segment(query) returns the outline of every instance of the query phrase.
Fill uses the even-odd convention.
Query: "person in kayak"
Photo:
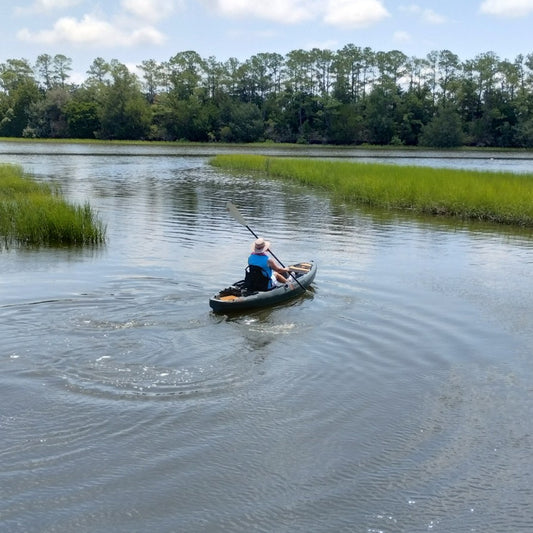
[[[271,243],[262,238],[258,238],[253,243],[251,247],[251,253],[248,259],[248,265],[260,267],[264,272],[269,280],[268,285],[268,289],[272,288],[276,286],[286,284],[289,280],[284,276],[289,273],[289,269],[285,267],[280,266],[274,259],[267,255]]]

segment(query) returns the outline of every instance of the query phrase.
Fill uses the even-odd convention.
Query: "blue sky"
[[[451,50],[463,60],[470,59],[483,52],[492,51],[503,59],[515,59],[517,55],[533,53],[533,0],[404,0],[82,0],[20,0],[16,2],[2,2],[0,8],[0,29],[2,36],[0,63],[10,58],[26,58],[32,65],[39,54],[63,54],[72,59],[73,77],[85,78],[85,72],[95,58],[116,59],[131,67],[147,59],[165,61],[180,51],[193,50],[205,58],[213,56],[222,62],[232,57],[244,60],[259,52],[277,52],[283,55],[292,50],[318,48],[337,50],[349,43],[377,51],[400,50],[409,56],[424,57],[432,50]]]

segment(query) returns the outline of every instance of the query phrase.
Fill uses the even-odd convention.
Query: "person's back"
[[[270,246],[270,242],[266,241],[262,238],[257,238],[252,245],[250,254],[248,260],[249,269],[253,267],[260,268],[263,272],[268,281],[267,290],[279,284],[287,283],[287,281],[283,274],[287,273],[288,269],[279,265],[266,254]]]
[[[253,247],[252,252],[249,256],[248,261],[248,266],[245,279],[246,285],[251,290],[267,290],[272,288],[272,269],[269,265],[269,256],[265,253],[269,243],[261,240],[258,245]]]

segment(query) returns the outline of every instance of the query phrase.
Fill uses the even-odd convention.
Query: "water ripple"
[[[174,293],[166,304],[155,310],[154,301],[138,294],[127,297],[90,297],[38,301],[1,308],[3,316],[11,321],[13,333],[4,346],[20,376],[30,380],[59,382],[69,392],[102,399],[169,400],[180,398],[202,398],[227,394],[244,385],[250,377],[251,363],[245,358],[227,352],[219,353],[217,339],[208,340],[204,332],[211,322],[209,315],[203,311],[195,318],[180,309],[178,296]],[[25,327],[31,327],[34,333],[34,343],[23,342]],[[202,297],[202,309],[206,303]]]

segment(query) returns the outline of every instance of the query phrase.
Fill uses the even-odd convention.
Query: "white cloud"
[[[403,11],[421,18],[423,22],[431,24],[442,24],[448,21],[448,18],[438,13],[431,9],[423,8],[416,4],[412,4],[407,6],[401,6],[399,11]]]
[[[37,14],[48,12],[56,10],[60,10],[75,6],[83,0],[35,0],[30,6],[26,7],[21,7],[17,6],[15,9],[15,13],[20,15]]]
[[[114,18],[107,17],[97,4],[94,12],[80,17],[68,16],[62,17],[57,20],[51,29],[45,29],[38,31],[33,31],[26,28],[20,30],[17,35],[19,40],[49,45],[59,43],[68,43],[76,45],[98,45],[111,48],[116,46],[131,47],[141,44],[161,44],[167,39],[154,25],[157,21],[169,17],[176,7],[182,6],[183,0],[121,0],[120,9]],[[37,10],[72,7],[80,0],[36,0],[31,7],[33,11]]]
[[[210,8],[225,16],[238,18],[251,17],[269,20],[282,23],[298,23],[316,17],[318,6],[322,5],[320,1],[298,0],[201,0]]]
[[[393,39],[397,42],[403,43],[411,40],[411,36],[408,32],[404,31],[396,31],[393,35]]]
[[[199,0],[209,9],[229,18],[243,18],[248,17],[272,21],[277,23],[292,24],[321,19],[326,23],[333,26],[348,28],[358,28],[367,26],[380,21],[390,15],[384,6],[382,0],[231,0]]]
[[[183,0],[121,0],[121,6],[125,12],[145,21],[156,22],[160,20],[163,20],[172,14],[175,9],[183,7]]]
[[[368,26],[378,22],[390,16],[389,12],[385,8],[381,0],[328,0],[326,4],[326,9],[324,21],[331,25],[343,28],[360,28]]]
[[[484,0],[480,6],[480,11],[485,14],[499,16],[503,16],[511,18],[525,16],[533,12],[533,0]]]
[[[52,30],[43,30],[36,32],[31,32],[27,29],[23,29],[18,32],[18,38],[24,41],[33,42],[50,45],[57,43],[69,43],[77,45],[105,45],[109,47],[118,46],[132,46],[140,44],[160,44],[164,41],[164,37],[158,30],[151,26],[145,26],[129,31],[121,29],[106,21],[91,15],[84,15],[81,20],[71,17],[60,18],[54,25]]]
[[[424,9],[422,13],[422,17],[425,22],[432,24],[444,24],[448,20],[446,16],[441,15],[430,9]]]
[[[422,9],[419,5],[415,4],[411,4],[409,5],[402,5],[399,7],[399,11],[418,16],[422,13]]]

